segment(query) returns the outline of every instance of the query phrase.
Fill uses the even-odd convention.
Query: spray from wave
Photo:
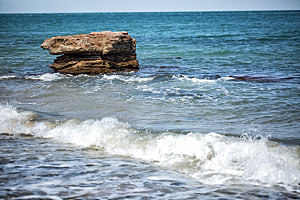
[[[39,138],[51,138],[57,142],[74,144],[82,147],[93,148],[106,153],[113,155],[142,159],[156,164],[191,176],[206,184],[243,183],[249,183],[271,185],[282,185],[296,187],[300,181],[300,165],[299,146],[287,146],[272,142],[265,138],[259,140],[255,140],[249,137],[236,138],[224,136],[216,133],[203,134],[199,133],[180,134],[169,132],[154,134],[150,132],[136,130],[126,123],[121,122],[114,118],[104,118],[100,120],[88,120],[82,121],[73,119],[65,122],[39,122],[33,120],[38,116],[34,113],[28,111],[20,112],[14,107],[7,105],[0,105],[0,133],[13,134],[24,134]]]

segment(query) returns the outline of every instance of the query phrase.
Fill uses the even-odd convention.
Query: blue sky
[[[164,11],[225,11],[248,10],[300,10],[300,0],[145,0],[147,1],[141,0],[0,0],[0,13],[41,13],[48,12],[46,13],[69,12],[121,12]]]

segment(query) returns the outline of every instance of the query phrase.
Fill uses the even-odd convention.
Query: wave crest
[[[8,79],[19,79],[34,80],[38,80],[47,82],[59,80],[65,78],[65,76],[61,74],[57,73],[46,73],[44,74],[28,75],[24,76],[12,75],[6,75],[0,76],[0,80],[3,79],[3,80]]]
[[[2,117],[0,120],[0,132],[11,134],[28,134],[40,138],[51,138],[56,141],[64,143],[68,143],[84,147],[95,148],[109,154],[134,158],[142,159],[156,164],[191,176],[206,184],[243,183],[261,183],[269,185],[274,185],[278,184],[291,185],[296,187],[300,181],[299,146],[287,146],[272,142],[266,138],[255,140],[246,137],[240,138],[230,137],[214,133],[203,134],[197,133],[182,134],[167,132],[156,134],[149,132],[136,130],[126,123],[121,122],[114,118],[109,117],[98,120],[97,119],[81,121],[75,119],[60,123],[38,122],[32,120],[37,116],[32,112],[18,112],[16,108],[6,105],[0,105],[0,113]]]

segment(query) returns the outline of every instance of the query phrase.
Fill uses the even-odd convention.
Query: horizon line
[[[159,11],[79,11],[61,12],[0,12],[0,14],[70,14],[75,13],[73,14],[88,13],[154,13],[173,12],[255,12],[274,11],[300,11],[300,9],[282,9],[284,10],[276,9],[252,9],[246,10],[240,9],[242,10],[177,10],[169,11],[165,10]]]

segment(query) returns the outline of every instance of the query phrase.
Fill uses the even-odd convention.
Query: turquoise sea
[[[300,199],[300,11],[251,11],[246,12],[164,12],[142,13],[76,13],[54,14],[0,14],[0,199]],[[99,31],[126,31],[137,40],[137,58],[140,64],[140,70],[136,72],[90,76],[84,75],[74,76],[55,73],[47,66],[56,58],[39,47],[45,39],[56,36],[89,33]]]

